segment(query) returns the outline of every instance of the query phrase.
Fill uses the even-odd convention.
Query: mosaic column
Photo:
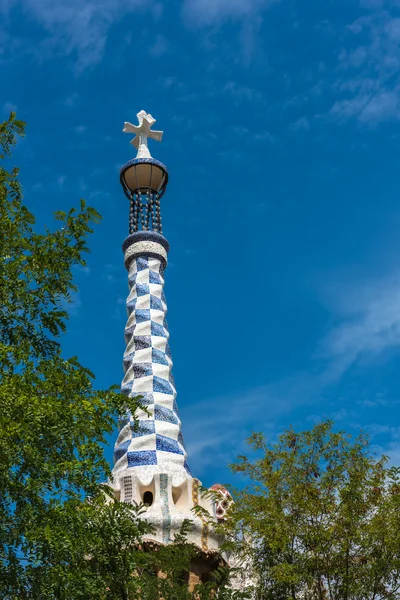
[[[168,183],[168,173],[165,165],[150,156],[148,139],[161,140],[162,132],[150,129],[156,120],[142,110],[138,115],[139,126],[125,123],[124,130],[135,134],[132,143],[138,151],[136,158],[129,160],[121,169],[121,184],[129,202],[129,234],[123,245],[125,265],[128,271],[129,294],[126,303],[128,317],[125,329],[126,347],[123,360],[125,373],[121,388],[122,393],[132,398],[139,396],[143,407],[121,420],[119,434],[115,444],[114,465],[111,484],[117,497],[124,502],[146,505],[146,510],[142,517],[153,525],[155,533],[148,536],[149,541],[168,544],[179,531],[185,519],[192,521],[188,539],[205,552],[218,550],[220,542],[206,521],[193,513],[193,508],[199,505],[215,515],[215,505],[209,497],[202,494],[200,481],[193,479],[188,468],[179,415],[176,403],[176,391],[172,371],[172,360],[169,345],[169,333],[166,319],[167,307],[164,291],[164,272],[167,266],[169,245],[162,233],[160,202]]]
[[[125,375],[121,388],[122,392],[130,397],[141,396],[141,403],[146,406],[149,414],[140,410],[136,415],[136,425],[130,413],[120,425],[120,431],[115,448],[115,474],[126,468],[152,465],[160,467],[166,472],[182,468],[188,471],[186,455],[176,401],[176,392],[172,371],[172,361],[169,343],[169,333],[166,319],[167,307],[164,292],[164,270],[167,264],[168,242],[163,236],[156,232],[144,231],[131,234],[123,244],[125,263],[128,273],[129,293],[126,303],[128,318],[125,330],[126,349],[123,358]]]

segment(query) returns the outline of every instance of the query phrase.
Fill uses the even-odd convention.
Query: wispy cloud
[[[190,405],[183,413],[184,431],[187,448],[191,461],[200,474],[209,466],[220,462],[225,465],[234,458],[245,447],[244,437],[253,430],[259,431],[261,429],[265,432],[273,431],[277,422],[281,417],[290,413],[294,406],[294,393],[288,393],[292,384],[299,385],[301,380],[297,378],[290,381],[280,382],[275,384],[267,385],[221,397],[213,397],[194,405]]]
[[[196,26],[211,25],[222,21],[228,18],[243,18],[262,11],[278,0],[184,0],[183,6],[184,16],[191,23]]]
[[[395,14],[399,5],[398,1],[370,0],[363,0],[362,4],[367,12],[348,26],[345,37],[346,43],[339,55],[339,71],[340,75],[333,86],[340,97],[332,107],[331,113],[334,117],[344,120],[355,118],[363,124],[376,125],[383,121],[400,120],[400,79],[399,75],[400,59],[400,19]]]
[[[243,103],[256,102],[263,103],[265,100],[264,94],[259,91],[260,90],[243,85],[236,81],[228,81],[223,88],[223,92],[229,95],[238,103]]]
[[[328,366],[326,371],[331,373],[333,377],[340,377],[351,365],[362,359],[370,360],[390,348],[400,346],[400,271],[390,276],[365,282],[361,282],[357,285],[351,284],[344,288],[333,284],[327,285],[323,294],[336,313],[337,323],[322,340],[315,356],[327,361]]]
[[[23,39],[12,40],[7,33],[5,24],[15,8],[22,11],[24,15],[42,25],[45,34],[37,50],[41,60],[58,55],[72,55],[76,57],[75,66],[80,70],[100,62],[104,54],[109,31],[113,24],[129,15],[133,20],[136,12],[142,20],[145,11],[149,12],[156,23],[160,20],[165,8],[162,3],[155,0],[82,0],[71,0],[67,2],[55,2],[51,0],[3,0],[0,4],[0,17],[3,21],[3,25],[0,29],[0,37],[4,36],[20,50],[27,47]],[[185,24],[191,27],[213,26],[227,19],[237,19],[242,21],[240,41],[244,60],[248,60],[252,53],[260,22],[257,17],[279,0],[182,0],[182,15]],[[165,37],[159,34],[149,49],[149,54],[157,57],[165,53],[169,44]],[[32,52],[31,45],[28,50]]]
[[[0,4],[0,15],[6,16],[16,7],[22,10],[27,16],[40,24],[47,34],[40,46],[41,57],[54,54],[67,55],[77,53],[77,67],[81,69],[99,62],[104,54],[108,33],[112,24],[128,14],[144,9],[152,9],[154,3],[150,0],[84,0],[70,0],[66,2],[55,2],[51,0],[10,0]]]
[[[154,41],[149,48],[149,54],[152,56],[157,58],[157,57],[161,56],[167,52],[169,45],[168,41],[164,35],[160,34],[156,35],[156,36]]]
[[[301,117],[291,125],[291,129],[294,131],[305,132],[309,131],[310,127],[310,122],[308,118],[306,117]]]
[[[273,4],[276,4],[282,0],[183,0],[182,9],[183,21],[185,25],[191,29],[202,29],[206,28],[213,33],[226,22],[236,22],[238,26],[237,42],[235,56],[236,61],[245,65],[249,65],[258,48],[261,44],[260,30],[262,25],[264,14]],[[216,48],[210,37],[202,40],[204,47]]]
[[[189,453],[200,472],[215,461],[228,462],[242,449],[243,439],[253,430],[262,430],[274,434],[282,419],[295,414],[295,409],[320,403],[329,390],[335,386],[354,364],[371,366],[376,358],[394,347],[400,348],[400,272],[389,277],[365,281],[335,284],[331,282],[319,290],[320,301],[330,310],[333,323],[320,339],[310,360],[309,371],[293,373],[278,381],[269,383],[263,386],[224,397],[208,399],[187,409],[188,418],[183,421],[189,425],[186,431]],[[343,421],[348,415],[346,411],[323,404],[318,404],[329,413],[320,416],[329,416]],[[375,402],[391,401],[384,398],[376,398]]]

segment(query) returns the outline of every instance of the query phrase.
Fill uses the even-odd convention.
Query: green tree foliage
[[[0,127],[0,269],[0,504],[0,598],[61,597],[74,597],[69,595],[52,596],[52,585],[48,584],[48,592],[38,591],[37,582],[60,574],[66,566],[61,558],[62,548],[76,550],[77,556],[82,549],[76,528],[93,508],[83,503],[82,497],[91,495],[106,509],[103,494],[99,494],[98,482],[109,477],[109,466],[103,455],[102,444],[114,428],[115,416],[124,410],[127,399],[111,390],[95,390],[93,373],[81,365],[76,358],[65,359],[61,353],[60,336],[66,329],[67,313],[66,306],[76,288],[73,283],[73,267],[85,264],[84,255],[88,250],[86,240],[93,223],[99,222],[99,214],[82,201],[79,210],[72,209],[67,213],[55,213],[61,227],[53,231],[47,230],[42,234],[35,232],[35,218],[24,205],[16,167],[7,170],[11,149],[24,131],[24,124],[12,114]],[[132,400],[130,408],[134,410],[138,403]]]
[[[233,508],[229,534],[236,540],[245,564],[253,566],[257,591],[256,598],[266,600],[393,600],[400,599],[400,468],[388,468],[386,457],[377,460],[371,455],[368,440],[363,434],[353,440],[343,433],[334,433],[331,422],[325,422],[308,431],[296,433],[291,429],[281,436],[277,444],[268,445],[261,434],[255,434],[249,440],[252,447],[257,453],[254,461],[242,456],[232,467],[234,471],[245,475],[250,481],[245,490],[236,493],[236,503]]]
[[[0,599],[5,600],[137,600],[181,600],[217,598],[239,598],[221,582],[220,591],[215,596],[215,584],[200,585],[194,593],[188,591],[185,577],[197,550],[186,542],[184,532],[172,545],[157,552],[146,552],[141,539],[152,529],[140,516],[145,507],[130,506],[114,500],[111,489],[98,483],[110,477],[109,466],[103,455],[103,444],[115,425],[115,417],[129,409],[134,413],[138,405],[138,399],[129,399],[112,389],[100,391],[94,387],[94,375],[74,358],[63,357],[60,343],[68,318],[67,306],[75,289],[73,281],[73,267],[85,265],[84,255],[88,252],[87,237],[101,217],[81,200],[80,209],[54,213],[61,226],[37,234],[34,217],[24,204],[16,168],[9,167],[11,151],[19,136],[24,135],[24,124],[12,113],[7,121],[0,125],[0,453]],[[156,577],[160,570],[167,578]]]

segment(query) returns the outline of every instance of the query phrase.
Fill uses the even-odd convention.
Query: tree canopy
[[[332,423],[328,421],[317,425],[312,430],[298,433],[291,429],[282,434],[276,444],[268,444],[262,434],[254,434],[249,441],[256,454],[254,460],[243,456],[232,467],[233,471],[244,475],[250,480],[245,489],[236,492],[229,525],[229,534],[236,543],[236,549],[248,567],[252,566],[257,600],[395,600],[400,598],[400,469],[388,466],[387,457],[376,458],[372,455],[367,436],[361,433],[355,440],[344,433],[334,431]]]

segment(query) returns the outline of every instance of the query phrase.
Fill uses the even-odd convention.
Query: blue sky
[[[140,109],[153,113],[165,135],[163,144],[152,144],[152,154],[167,164],[171,180],[162,207],[165,234],[171,244],[170,263],[166,273],[166,290],[178,398],[192,470],[207,485],[232,479],[225,466],[244,449],[244,438],[253,430],[263,430],[271,440],[286,427],[307,428],[323,416],[333,418],[338,426],[355,433],[361,427],[368,431],[377,452],[387,452],[400,463],[400,214],[399,191],[400,109],[400,0],[275,0],[183,0],[179,1],[107,0],[0,0],[0,110],[5,118],[12,108],[28,123],[27,135],[15,154],[29,207],[37,214],[40,225],[52,223],[52,211],[75,205],[82,196],[104,216],[92,239],[87,269],[75,272],[80,291],[74,300],[65,348],[93,370],[101,387],[121,381],[127,283],[121,248],[127,229],[128,206],[118,181],[118,167],[134,155],[128,136],[121,133],[124,120],[134,122]]]

